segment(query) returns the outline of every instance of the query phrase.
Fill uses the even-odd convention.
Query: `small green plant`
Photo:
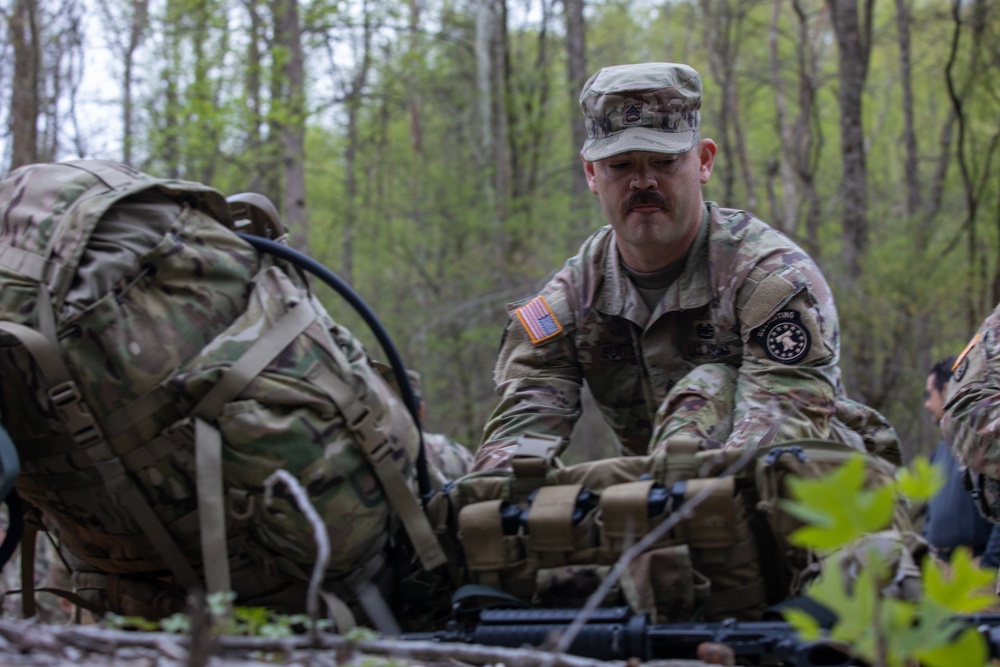
[[[977,567],[966,549],[956,549],[948,565],[925,557],[920,574],[923,594],[916,600],[888,596],[882,591],[892,577],[890,558],[872,548],[865,549],[857,575],[849,582],[831,554],[858,545],[864,537],[887,528],[900,499],[923,504],[939,490],[943,482],[941,471],[922,458],[900,472],[893,484],[867,489],[864,459],[860,454],[826,477],[816,479],[790,478],[789,489],[794,500],[783,501],[782,508],[807,524],[789,537],[794,543],[827,556],[821,575],[806,593],[832,610],[839,619],[828,636],[874,667],[957,667],[973,667],[987,664],[987,645],[975,628],[962,627],[954,618],[956,614],[979,612],[997,601],[989,588],[997,574]],[[814,618],[801,610],[789,610],[785,617],[805,639],[818,639],[822,631]]]
[[[310,628],[313,623],[306,614],[295,614],[291,615],[277,614],[265,607],[251,607],[231,606],[236,594],[228,593],[218,593],[206,597],[206,605],[213,627],[217,634],[274,638],[287,637]],[[145,631],[158,631],[182,635],[190,630],[190,619],[186,613],[177,613],[155,622],[136,616],[125,616],[109,613],[104,618],[105,625],[116,628]],[[317,624],[322,630],[333,626],[329,619],[320,619]]]

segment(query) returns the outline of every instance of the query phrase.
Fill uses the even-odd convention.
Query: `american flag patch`
[[[534,344],[536,344],[558,335],[563,329],[543,296],[538,296],[516,310],[516,314]]]

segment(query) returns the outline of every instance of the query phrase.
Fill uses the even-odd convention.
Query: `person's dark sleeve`
[[[1000,567],[1000,524],[995,524],[992,528],[989,539],[983,552],[980,559],[980,565],[983,567],[995,568]]]

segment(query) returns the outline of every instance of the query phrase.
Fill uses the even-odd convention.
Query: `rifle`
[[[632,657],[641,660],[696,659],[698,646],[704,643],[722,644],[731,648],[739,665],[780,665],[786,667],[833,667],[865,664],[851,657],[846,647],[832,640],[802,641],[791,625],[783,621],[726,621],[652,624],[647,615],[634,613],[629,607],[598,608],[581,629],[567,652],[600,660],[626,660]],[[442,631],[404,634],[402,639],[447,642],[470,643],[514,648],[529,645],[535,647],[551,646],[553,636],[564,631],[579,613],[579,609],[553,609],[493,608],[466,613],[463,618],[453,618]],[[991,657],[1000,657],[1000,615],[985,615],[956,616],[962,627],[976,626],[987,641]]]

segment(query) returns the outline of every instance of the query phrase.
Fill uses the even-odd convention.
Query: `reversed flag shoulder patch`
[[[515,313],[527,332],[532,342],[536,344],[552,338],[562,332],[563,328],[544,297],[539,295],[524,305],[516,309]]]

